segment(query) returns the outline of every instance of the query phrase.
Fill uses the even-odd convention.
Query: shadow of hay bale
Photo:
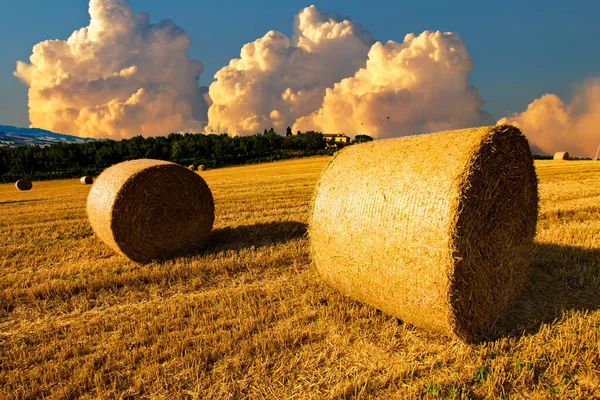
[[[261,247],[279,244],[283,244],[291,240],[306,236],[308,228],[306,224],[294,221],[288,221],[286,222],[276,222],[223,228],[213,230],[204,245],[200,248],[171,257],[168,257],[161,260],[154,260],[155,263],[162,263],[176,260],[185,257],[192,257],[216,254],[225,251],[236,251],[248,248],[252,248],[256,249]]]
[[[497,322],[495,335],[489,339],[495,339],[506,336],[520,336],[537,333],[543,323],[548,323],[570,310],[580,311],[589,310],[595,310],[600,308],[600,249],[588,249],[580,247],[536,243],[534,249],[534,258],[531,278],[528,282],[513,311]]]
[[[231,250],[240,250],[246,248],[256,248],[284,243],[291,240],[305,236],[307,233],[307,225],[296,221],[287,221],[285,222],[277,222],[238,226],[233,228],[229,228],[214,229],[207,242],[203,254],[211,254]]]

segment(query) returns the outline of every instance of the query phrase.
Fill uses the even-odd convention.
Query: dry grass
[[[429,397],[466,398],[600,398],[600,162],[536,163],[540,180],[541,208],[536,242],[533,277],[516,311],[505,325],[514,327],[497,341],[471,346],[417,329],[345,297],[323,284],[311,264],[306,231],[308,204],[320,171],[330,158],[310,159],[202,172],[215,197],[216,221],[209,251],[193,256],[141,266],[113,253],[93,235],[84,214],[88,188],[76,180],[39,182],[32,192],[17,192],[11,184],[0,185],[0,398],[317,398],[416,398]]]

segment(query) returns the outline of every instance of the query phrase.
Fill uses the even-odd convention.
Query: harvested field
[[[534,252],[533,275],[515,311],[501,324],[506,328],[500,339],[472,346],[410,326],[371,307],[345,297],[323,283],[311,263],[307,229],[309,203],[321,170],[331,158],[313,158],[202,172],[215,198],[215,226],[205,252],[160,263],[140,265],[114,253],[94,235],[85,215],[86,196],[90,189],[76,180],[37,182],[34,191],[18,192],[11,183],[0,187],[0,398],[270,398],[592,398],[600,396],[600,162],[536,162],[540,193],[540,213]]]

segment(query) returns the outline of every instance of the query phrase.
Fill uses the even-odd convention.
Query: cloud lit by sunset
[[[197,83],[203,68],[201,63],[187,58],[186,51],[191,43],[188,35],[171,21],[167,20],[151,25],[146,13],[135,14],[124,0],[91,0],[89,5],[90,25],[76,31],[66,40],[48,40],[35,45],[29,63],[18,62],[15,75],[29,86],[29,117],[32,126],[87,137],[127,138],[135,135],[154,136],[182,130],[200,131],[206,118],[207,104]]]
[[[489,108],[490,94],[483,96],[469,78],[476,66],[461,33],[430,30],[408,34],[399,26],[394,28],[403,41],[379,41],[364,27],[352,19],[311,6],[303,8],[295,15],[290,36],[276,30],[263,30],[256,40],[244,39],[238,56],[214,67],[214,79],[204,87],[198,86],[203,64],[187,57],[191,42],[189,34],[169,19],[152,24],[147,13],[135,13],[125,0],[91,0],[89,4],[90,24],[73,32],[67,40],[46,40],[34,45],[29,62],[18,61],[14,75],[27,85],[30,126],[79,136],[121,139],[138,135],[149,136],[166,135],[172,132],[226,132],[231,135],[249,135],[271,128],[282,134],[289,125],[293,132],[311,130],[327,133],[368,134],[376,139],[491,124],[503,115]],[[594,129],[600,121],[600,78],[584,81],[568,103],[555,94],[546,94],[533,101],[523,112],[501,118],[498,122],[516,124],[527,135],[535,151],[548,154],[561,150],[592,157],[599,140]],[[205,44],[217,39],[200,37],[194,40]]]
[[[544,153],[549,154],[559,151],[568,151],[572,154],[588,157],[594,157],[600,141],[600,78],[585,80],[578,88],[570,102],[566,103],[554,94],[546,94],[530,103],[525,111],[502,119],[497,123],[507,123],[517,125],[528,138],[531,144]]]
[[[352,77],[343,80],[327,91],[322,107],[307,118],[299,119],[294,126],[294,130],[322,129],[327,132],[344,132],[349,134],[366,133],[377,138],[393,137],[489,124],[492,118],[480,108],[482,102],[477,92],[468,82],[468,73],[474,67],[464,44],[458,34],[426,31],[419,35],[408,34],[402,43],[391,41],[384,44],[378,42],[370,50],[366,67],[360,70]]]
[[[205,131],[217,131],[218,125],[235,135],[253,134],[271,126],[282,132],[297,119],[310,114],[320,107],[327,88],[344,78],[352,75],[360,68],[365,66],[368,51],[373,41],[371,34],[355,23],[334,14],[323,14],[315,6],[304,8],[296,17],[293,36],[289,38],[280,32],[270,31],[260,38],[243,46],[240,57],[232,60],[215,75],[215,82],[210,85],[209,94],[213,103],[208,113],[210,124]]]

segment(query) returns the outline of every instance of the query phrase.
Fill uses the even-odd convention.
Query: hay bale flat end
[[[25,178],[24,178],[17,180],[15,184],[16,189],[20,191],[27,191],[32,189],[32,183],[29,179]]]

